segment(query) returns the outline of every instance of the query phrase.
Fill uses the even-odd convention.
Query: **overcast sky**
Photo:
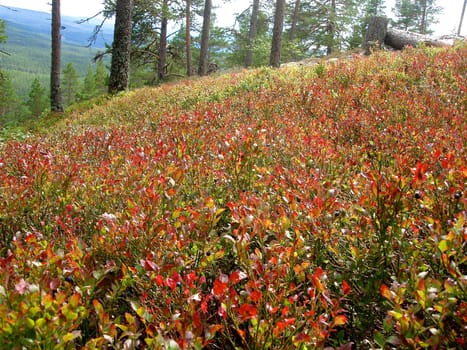
[[[440,18],[440,22],[435,28],[435,34],[449,34],[456,31],[458,26],[464,0],[438,0],[437,4],[443,7],[444,11]],[[61,11],[62,15],[78,17],[89,17],[94,15],[102,9],[103,0],[61,0]],[[223,25],[228,26],[233,24],[234,14],[239,13],[246,9],[252,0],[232,0],[227,4],[223,4],[223,0],[213,0],[214,5],[219,7],[216,11],[218,21],[218,25]],[[0,0],[0,5],[18,7],[47,12],[50,12],[50,4],[51,0]],[[467,19],[464,19],[462,34],[467,36]],[[392,8],[394,0],[386,1],[388,10]]]

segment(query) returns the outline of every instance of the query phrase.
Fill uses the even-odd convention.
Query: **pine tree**
[[[83,86],[80,95],[80,99],[83,100],[89,99],[95,96],[96,96],[96,83],[95,76],[93,72],[92,67],[93,66],[89,65],[88,66],[85,77],[84,76]]]
[[[66,107],[74,103],[76,99],[76,96],[79,90],[79,79],[78,74],[73,64],[74,63],[69,62],[66,66],[63,72],[62,90],[63,102]]]
[[[6,29],[6,25],[4,21],[2,20],[0,20],[0,43],[5,43],[7,40],[7,38],[5,34]]]
[[[248,38],[246,55],[245,60],[245,67],[250,67],[253,62],[253,49],[254,43],[256,39],[258,28],[258,19],[260,0],[253,0],[252,8],[252,12],[250,18],[250,24],[248,34]]]
[[[116,13],[114,33],[114,38],[112,48],[112,53],[111,70],[109,80],[109,93],[116,93],[127,89],[129,85],[130,57],[131,49],[132,25],[133,0],[116,0]]]
[[[9,78],[6,74],[2,74],[2,77],[0,77],[0,117],[4,118],[3,117],[8,114],[12,112],[13,109],[12,106],[15,102],[16,104],[17,97],[14,89]]]
[[[7,38],[5,34],[6,29],[6,25],[4,21],[0,19],[0,43],[5,43],[7,40]],[[6,79],[3,72],[0,69],[0,79]],[[4,51],[0,50],[0,54],[6,54]]]
[[[27,102],[27,105],[30,111],[32,117],[38,117],[47,109],[48,101],[45,88],[41,86],[39,81],[36,77],[31,84],[31,88],[29,94],[29,98]]]
[[[7,73],[3,73],[0,79],[0,127],[6,126],[9,124],[18,122],[28,116],[28,112],[22,101],[17,94]]]
[[[211,20],[212,0],[205,0],[204,10],[203,15],[203,25],[202,27],[201,38],[200,57],[198,67],[198,73],[201,77],[207,74],[209,62],[209,38],[210,34]]]
[[[355,16],[355,19],[352,24],[352,33],[349,37],[347,41],[350,48],[362,47],[369,23],[371,18],[377,16],[384,16],[385,8],[385,0],[367,0],[357,4],[356,10],[357,16]]]
[[[283,29],[284,20],[285,12],[285,0],[276,0],[273,33],[271,50],[270,59],[270,65],[273,67],[279,67],[281,62],[282,45]]]
[[[464,0],[463,6],[462,9],[459,23],[457,31],[457,35],[460,36],[462,28],[464,16],[467,4],[467,0]]]
[[[50,100],[51,110],[55,112],[63,112],[62,98],[61,93],[60,77],[61,69],[60,70],[61,62],[61,21],[60,4],[60,0],[52,0],[52,43],[51,66]]]
[[[186,39],[185,43],[186,59],[186,72],[187,76],[191,76],[193,72],[192,62],[191,39],[191,25],[192,21],[191,16],[191,0],[186,0],[185,17],[185,33]]]
[[[94,83],[95,95],[101,95],[107,93],[108,76],[108,72],[103,61],[104,60],[98,60],[96,64],[94,76]]]
[[[429,27],[437,22],[436,16],[441,13],[441,8],[436,5],[436,0],[396,0],[395,5],[393,9],[396,19],[394,23],[395,27],[406,30],[417,32],[423,34],[429,34],[433,32]]]

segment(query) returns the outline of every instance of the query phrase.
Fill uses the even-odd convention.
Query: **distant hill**
[[[51,17],[50,13],[41,12],[18,8],[14,8],[8,9],[0,6],[0,18],[4,20],[10,25],[28,32],[50,36],[51,26]],[[62,16],[62,37],[63,43],[72,44],[82,46],[87,46],[96,25],[100,23],[100,19],[94,19],[81,24],[77,24],[83,18]],[[109,44],[113,41],[113,24],[109,22],[105,24],[95,43],[92,46],[96,48],[104,48],[106,43]]]
[[[38,78],[43,86],[48,87],[49,82],[51,42],[50,44],[51,18],[49,13],[16,8],[10,10],[0,6],[0,19],[5,20],[6,24],[7,43],[0,45],[1,49],[10,55],[0,55],[0,69],[8,73],[17,92],[21,97],[26,97],[33,79]],[[88,40],[99,21],[95,20],[81,24],[76,24],[81,18],[68,17],[64,16],[62,20],[62,68],[69,62],[73,62],[80,76],[84,76],[87,68],[98,51],[103,51],[106,43],[111,44],[113,37],[113,24],[109,23],[104,26],[103,31],[98,37],[96,43],[88,48]]]

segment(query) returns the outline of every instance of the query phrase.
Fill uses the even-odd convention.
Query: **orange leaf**
[[[382,284],[380,288],[381,295],[386,298],[390,300],[392,300],[392,294],[389,288],[384,284]]]
[[[335,317],[334,321],[334,325],[338,326],[341,325],[345,325],[347,322],[347,317],[344,315],[339,315]]]

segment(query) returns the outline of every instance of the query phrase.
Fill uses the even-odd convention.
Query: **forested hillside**
[[[0,156],[0,343],[9,348],[98,349],[106,348],[151,349],[260,349],[464,348],[467,334],[466,222],[467,138],[466,112],[467,50],[463,45],[448,49],[411,49],[401,53],[385,53],[304,67],[264,68],[192,80],[124,93],[85,112],[72,112],[25,141],[12,141],[2,144]]]
[[[8,54],[0,56],[0,68],[10,76],[16,92],[22,98],[27,98],[33,80],[37,78],[43,87],[48,87],[50,79],[50,14],[22,9],[12,9],[0,7],[0,18],[5,20],[7,41],[1,45],[1,49]],[[90,48],[88,39],[92,36],[95,26],[99,22],[95,20],[90,23],[76,24],[81,18],[64,17],[62,61],[66,64],[73,63],[80,77],[84,77],[88,66],[98,52],[104,50],[104,37],[108,45],[112,43],[112,27],[107,26],[103,29],[107,36],[98,35],[96,43]]]

